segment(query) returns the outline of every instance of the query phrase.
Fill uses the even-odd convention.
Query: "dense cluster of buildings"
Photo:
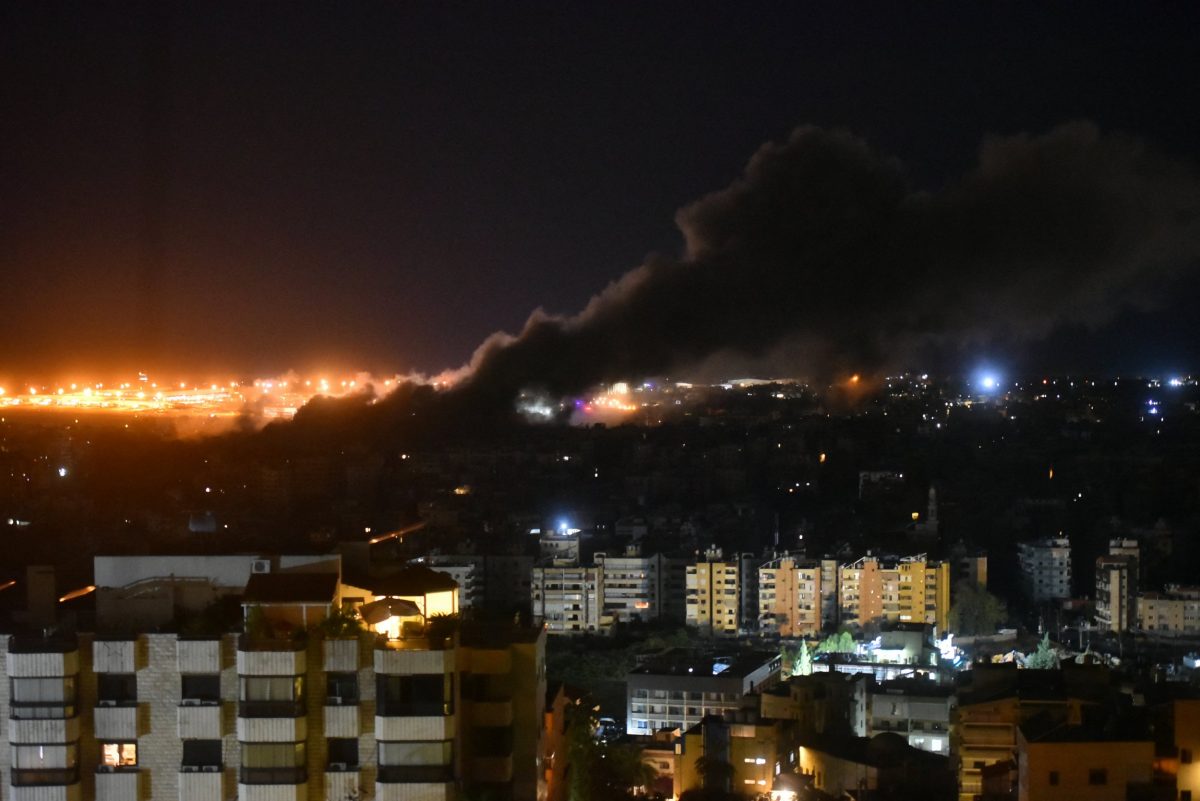
[[[1162,592],[1142,589],[1143,566],[1139,541],[1133,538],[1121,537],[1109,540],[1107,551],[1096,558],[1094,592],[1092,596],[1094,611],[1094,626],[1101,631],[1114,633],[1135,632],[1157,636],[1200,636],[1200,586],[1167,583]],[[1071,599],[1071,574],[1072,551],[1070,540],[1061,537],[1018,544],[1020,564],[1029,598],[1037,602],[1063,602]]]
[[[726,555],[715,547],[693,557],[641,556],[635,545],[620,557],[597,553],[591,566],[579,564],[577,547],[560,550],[572,556],[553,555],[531,569],[530,597],[534,614],[544,619],[551,634],[608,633],[617,623],[663,619],[678,620],[708,636],[734,637],[750,633],[788,638],[812,637],[839,625],[856,629],[890,623],[928,623],[944,631],[949,623],[951,563],[929,560],[923,554],[905,557],[866,556],[847,563],[830,558],[808,559],[800,555],[774,555],[764,560],[749,554]]]

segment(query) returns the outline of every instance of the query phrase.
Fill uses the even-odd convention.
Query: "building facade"
[[[1071,597],[1072,583],[1071,548],[1068,538],[1053,538],[1018,544],[1019,563],[1025,588],[1029,598],[1036,603],[1066,600]]]
[[[860,626],[888,623],[923,623],[936,626],[939,631],[945,631],[948,625],[950,572],[948,563],[927,561],[923,554],[909,557],[884,559],[868,556],[841,567],[838,590],[840,624]]]
[[[797,557],[787,556],[774,559],[762,565],[758,570],[758,620],[760,633],[767,636],[794,637],[814,637],[837,622],[837,564],[835,560],[807,560]]]
[[[543,619],[548,633],[554,635],[573,635],[587,633],[608,633],[615,619],[605,610],[604,567],[595,567],[577,566],[540,566],[532,569],[530,596],[533,614]]]
[[[739,559],[724,560],[719,550],[707,552],[704,560],[688,565],[686,572],[686,623],[706,635],[737,637],[741,626],[741,584]]]

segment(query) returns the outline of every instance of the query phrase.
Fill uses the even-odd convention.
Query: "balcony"
[[[191,699],[187,699],[184,704],[178,707],[178,736],[182,739],[220,739],[224,732],[222,721],[222,707],[219,702],[199,703],[188,703]]]
[[[305,778],[301,778],[298,783],[289,780],[277,782],[249,782],[241,781],[238,786],[237,801],[308,801],[308,790]],[[281,774],[278,778],[288,779],[282,773],[299,771],[303,775],[303,769],[255,769],[272,771]],[[244,775],[248,769],[243,769]]]
[[[380,781],[376,786],[375,801],[452,801],[454,797],[454,785],[451,781],[437,782],[419,782],[387,783]]]
[[[356,672],[359,668],[359,640],[355,638],[325,639],[322,644],[323,662],[325,672],[334,672],[347,673]]]
[[[362,787],[362,778],[357,766],[349,766],[344,770],[327,769],[325,776],[325,792],[323,797],[329,799],[340,799],[355,798]]]
[[[80,738],[80,722],[78,717],[25,717],[23,713],[21,717],[13,717],[8,722],[8,739],[11,744],[37,744],[66,743],[76,741]],[[61,711],[65,708],[60,705],[55,707],[42,708],[20,707],[12,707],[12,714],[34,711],[43,712],[47,709]]]
[[[224,787],[224,775],[220,766],[186,766],[182,768],[178,776],[179,784],[179,801],[221,801],[225,798]]]
[[[139,801],[141,796],[139,792],[141,777],[141,772],[135,769],[118,770],[107,771],[98,770],[95,777],[96,783],[96,801]]]
[[[238,640],[237,673],[244,676],[254,675],[271,676],[302,675],[307,672],[306,651],[306,643],[289,640],[265,639],[256,639],[242,635]]]
[[[374,667],[376,674],[410,675],[454,672],[456,667],[456,651],[452,649],[446,650],[427,650],[416,647],[415,643],[428,642],[424,640],[406,639],[387,641],[387,647],[377,647],[374,652]]]
[[[9,650],[6,657],[8,677],[12,678],[31,677],[49,677],[75,675],[79,672],[79,651],[77,638],[71,635],[58,635],[49,637],[25,636],[14,635],[9,638]]]
[[[222,641],[218,639],[186,639],[181,637],[177,642],[177,653],[178,669],[180,673],[203,674],[219,674],[224,666],[222,656]]]
[[[302,716],[238,716],[236,730],[239,742],[301,742],[307,739],[307,718]]]
[[[7,797],[13,801],[82,801],[82,791],[77,768],[63,769],[31,770],[12,770],[11,775],[12,786]]]
[[[136,701],[131,702],[101,702],[94,710],[94,732],[97,739],[112,741],[133,741],[139,736],[139,709]]]
[[[340,738],[356,738],[361,734],[360,717],[360,707],[356,704],[332,705],[327,703],[323,709],[323,728],[325,737]]]
[[[134,639],[119,639],[115,640],[99,639],[93,643],[93,670],[97,673],[115,673],[128,674],[135,673],[138,667],[137,651],[138,641]]]
[[[423,715],[391,716],[375,715],[375,736],[378,741],[424,741],[453,739],[456,731],[456,718],[452,715]]]

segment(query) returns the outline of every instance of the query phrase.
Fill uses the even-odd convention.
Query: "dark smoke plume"
[[[1192,168],[1152,152],[1134,138],[1101,134],[1089,123],[1062,125],[1045,135],[986,139],[976,169],[936,192],[918,192],[907,186],[900,165],[849,134],[808,127],[797,129],[784,144],[766,144],[752,157],[742,178],[682,209],[675,218],[686,243],[681,258],[654,256],[597,295],[574,317],[558,317],[535,311],[518,336],[495,334],[478,347],[454,394],[510,405],[518,391],[533,386],[558,396],[576,393],[600,382],[676,373],[723,353],[751,360],[777,350],[800,355],[792,374],[815,378],[844,370],[884,369],[934,349],[1038,339],[1065,323],[1100,325],[1128,306],[1151,307],[1183,272],[1195,268],[1200,250],[1200,185]]]

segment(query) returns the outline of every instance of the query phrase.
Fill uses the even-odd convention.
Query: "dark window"
[[[448,715],[454,713],[453,674],[422,674],[409,676],[377,675],[377,706],[380,714],[388,716],[425,716]]]
[[[328,752],[328,765],[330,770],[346,770],[357,769],[359,765],[358,748],[358,740],[351,738],[331,738],[327,740]]]
[[[1088,780],[1089,785],[1107,785],[1107,770],[1102,768],[1100,769],[1089,769]]]
[[[137,704],[137,683],[135,674],[99,673],[97,677],[97,698],[99,706],[116,705],[126,705]]]
[[[241,743],[241,764],[240,781],[244,784],[301,784],[307,781],[305,743]]]
[[[183,740],[183,749],[182,764],[186,768],[218,767],[222,765],[222,744],[220,740]]]
[[[1192,790],[1182,790],[1180,793],[1180,801],[1192,801]]]
[[[1180,759],[1181,763],[1185,764],[1189,764],[1193,761],[1191,749],[1181,749],[1180,755]]]
[[[974,768],[977,769],[982,769],[987,764],[983,761],[975,761],[974,764]]]
[[[326,703],[332,705],[350,705],[358,703],[359,697],[357,674],[351,673],[328,673],[327,677],[326,694]]]
[[[183,674],[182,680],[181,696],[185,704],[188,700],[205,704],[220,703],[220,674]]]
[[[1057,786],[1059,783],[1059,771],[1050,771],[1048,781],[1049,785],[1053,786]]]

